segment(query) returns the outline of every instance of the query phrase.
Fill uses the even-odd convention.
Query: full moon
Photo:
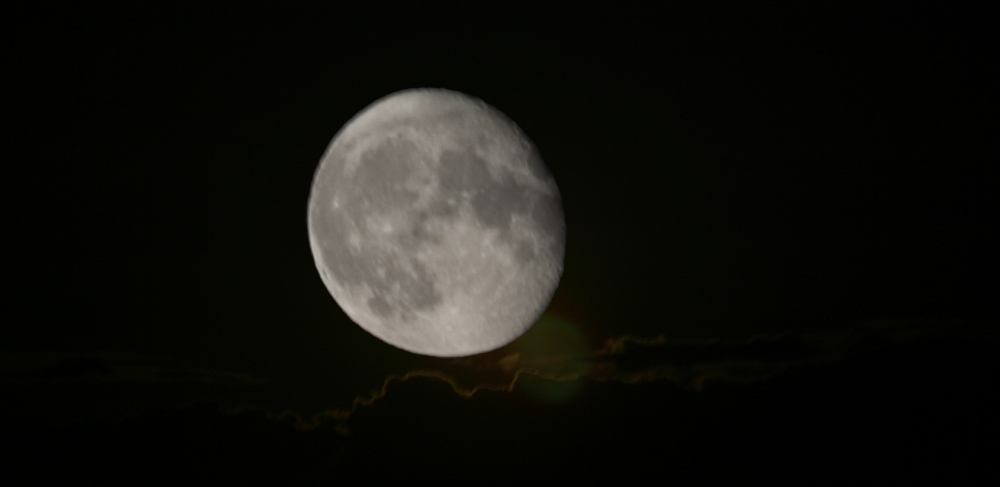
[[[414,353],[444,357],[472,355],[502,347],[525,333],[540,317],[553,296],[562,273],[565,247],[565,224],[559,190],[534,145],[516,124],[495,108],[474,97],[443,89],[411,89],[388,95],[359,112],[336,134],[320,161],[313,180],[308,205],[308,232],[313,257],[323,283],[344,312],[363,329],[389,344]]]

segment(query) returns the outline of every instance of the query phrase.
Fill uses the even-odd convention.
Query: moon
[[[390,94],[363,109],[336,134],[322,157],[313,178],[308,207],[308,229],[311,252],[324,285],[345,313],[362,328],[387,343],[413,353],[443,357],[467,356],[500,348],[522,335],[538,320],[550,302],[562,274],[565,245],[565,223],[559,189],[532,142],[517,125],[497,109],[472,96],[444,89],[413,89]]]

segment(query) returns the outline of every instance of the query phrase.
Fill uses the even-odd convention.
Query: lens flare
[[[540,401],[554,403],[567,401],[578,394],[585,383],[581,378],[588,370],[589,341],[583,332],[569,320],[557,315],[545,314],[534,327],[515,344],[517,362],[522,375],[517,387],[526,394]]]

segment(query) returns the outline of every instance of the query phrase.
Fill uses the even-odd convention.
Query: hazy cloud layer
[[[72,354],[50,353],[13,354],[0,357],[0,384],[18,385],[45,384],[192,384],[216,384],[247,385],[262,384],[265,380],[241,373],[177,364],[177,360],[162,357],[94,352]]]
[[[456,395],[469,399],[482,391],[512,392],[528,376],[559,382],[586,380],[632,384],[658,382],[670,382],[697,393],[716,382],[745,383],[766,380],[792,368],[824,363],[835,363],[852,350],[866,343],[877,342],[899,342],[922,338],[935,334],[958,334],[960,329],[936,322],[899,320],[859,323],[851,327],[823,332],[792,332],[757,336],[740,340],[672,340],[665,336],[641,337],[626,335],[609,339],[595,349],[567,353],[537,354],[518,352],[503,354],[490,353],[448,361],[439,369],[416,370],[388,376],[379,388],[356,397],[350,407],[327,410],[297,422],[301,428],[311,429],[325,422],[346,420],[361,408],[371,405],[389,394],[394,384],[420,379],[447,384]],[[284,412],[281,417],[298,416],[295,412]]]
[[[267,414],[260,408],[246,406],[220,410],[214,396],[194,405],[147,407],[173,389],[153,381],[154,387],[113,386],[108,378],[147,358],[103,356],[98,362],[49,357],[18,373],[21,380],[71,393],[41,398],[56,405],[73,398],[73,408],[90,401],[104,409],[129,398],[108,398],[113,391],[149,391],[138,414],[111,414],[105,419],[38,425],[21,416],[8,416],[8,433],[21,447],[16,463],[29,473],[65,471],[88,478],[141,480],[152,474],[179,484],[195,479],[223,484],[359,483],[372,480],[399,483],[422,477],[466,479],[486,476],[496,483],[531,483],[571,477],[593,481],[594,471],[610,474],[608,482],[641,484],[665,472],[680,483],[724,483],[783,472],[790,485],[830,482],[841,484],[875,469],[894,476],[904,468],[924,478],[928,473],[980,472],[993,461],[980,446],[995,436],[994,405],[986,364],[993,362],[994,343],[931,323],[881,321],[823,333],[787,333],[736,340],[679,341],[663,337],[616,336],[589,350],[564,348],[555,353],[531,353],[530,347],[437,362],[441,366],[388,376],[377,389],[358,396],[351,404],[304,418],[299,413]],[[252,389],[199,383],[204,391],[235,390],[243,400]],[[206,375],[167,375],[170,380],[205,380]],[[62,469],[50,469],[51,458],[60,458]],[[51,387],[55,376],[66,386]],[[81,402],[78,393],[93,394]]]
[[[470,399],[487,391],[499,394],[525,392],[535,402],[570,402],[590,383],[612,383],[625,385],[671,383],[696,394],[722,383],[748,383],[766,380],[797,368],[840,361],[846,354],[874,343],[894,343],[943,335],[960,335],[962,328],[945,323],[908,321],[879,321],[823,332],[789,332],[738,339],[678,340],[663,335],[648,337],[627,335],[610,338],[594,346],[561,346],[570,341],[558,333],[542,333],[544,346],[514,346],[476,356],[444,360],[429,360],[421,367],[391,375],[343,403],[321,404],[305,410],[287,392],[300,386],[210,367],[197,366],[172,358],[99,352],[70,354],[50,353],[0,355],[0,386],[6,387],[14,397],[32,398],[24,401],[11,401],[5,406],[12,414],[35,414],[57,421],[94,416],[112,417],[139,412],[149,408],[181,405],[199,401],[216,403],[231,412],[262,408],[271,411],[270,417],[290,420],[303,429],[313,429],[325,423],[344,432],[355,413],[376,403],[408,383],[407,388],[447,390],[459,399]]]

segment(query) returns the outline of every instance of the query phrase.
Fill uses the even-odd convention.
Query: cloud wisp
[[[871,334],[870,331],[840,331],[826,333],[786,333],[753,337],[743,340],[714,340],[692,341],[671,340],[664,335],[645,337],[625,335],[608,339],[598,347],[587,350],[559,350],[555,353],[530,353],[520,349],[503,355],[487,354],[457,359],[444,363],[440,370],[424,369],[389,375],[378,388],[355,398],[350,407],[326,410],[307,418],[300,418],[297,413],[285,412],[278,416],[296,419],[297,428],[309,430],[331,421],[344,422],[360,409],[370,406],[390,393],[394,384],[416,380],[424,380],[446,383],[456,395],[469,399],[484,391],[511,393],[518,389],[527,377],[541,378],[548,384],[588,381],[633,384],[669,381],[693,392],[700,392],[709,384],[717,382],[744,383],[766,380],[794,367],[840,360],[845,353]]]

